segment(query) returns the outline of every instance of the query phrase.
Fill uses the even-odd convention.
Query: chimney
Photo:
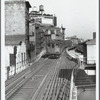
[[[93,39],[96,39],[96,32],[93,32]]]

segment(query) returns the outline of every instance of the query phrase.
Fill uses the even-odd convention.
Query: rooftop
[[[88,41],[85,43],[88,45],[95,45],[96,43],[96,39],[92,39]]]
[[[69,80],[71,80],[71,77],[73,69],[60,69],[58,77],[61,78],[65,78]]]
[[[11,46],[15,45],[19,45],[21,41],[24,41],[25,43],[25,35],[5,35],[5,45],[13,45]]]
[[[31,6],[29,2],[30,1],[25,1],[25,2],[27,6],[27,7],[31,8]]]
[[[95,85],[96,83],[96,75],[89,75],[84,71],[86,70],[81,69],[77,69],[76,71],[75,69],[75,73],[77,70],[77,74],[74,76],[76,77],[75,80],[75,85],[78,86],[91,85]]]
[[[38,11],[32,11],[28,14],[33,15],[43,15]],[[45,14],[44,12],[43,16],[48,17],[54,17],[53,14]]]

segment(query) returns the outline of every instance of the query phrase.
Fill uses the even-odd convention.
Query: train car
[[[71,45],[70,41],[60,40],[50,40],[46,42],[46,54],[41,57],[47,58],[45,57],[54,58],[59,58],[59,57],[65,48],[70,46]]]
[[[56,44],[57,45],[53,44],[52,45],[47,47],[46,49],[46,53],[41,57],[43,58],[56,59],[58,59],[60,57],[61,51],[60,47]]]
[[[49,54],[48,58],[51,59],[56,59],[60,58],[60,54],[56,53],[53,53]]]

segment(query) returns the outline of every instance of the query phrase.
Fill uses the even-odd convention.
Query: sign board
[[[49,24],[53,25],[53,18],[42,18],[42,23],[45,24]]]

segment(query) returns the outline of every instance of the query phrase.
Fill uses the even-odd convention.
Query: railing
[[[66,52],[72,57],[77,59],[77,58],[84,63],[91,64],[96,64],[96,58],[94,57],[80,57],[80,55],[77,55],[73,53],[72,54],[68,53],[68,51]]]
[[[14,75],[17,74],[28,67],[30,64],[30,62],[27,58],[26,60],[17,62],[15,65],[10,66],[6,66],[5,69],[5,80],[7,80]]]

